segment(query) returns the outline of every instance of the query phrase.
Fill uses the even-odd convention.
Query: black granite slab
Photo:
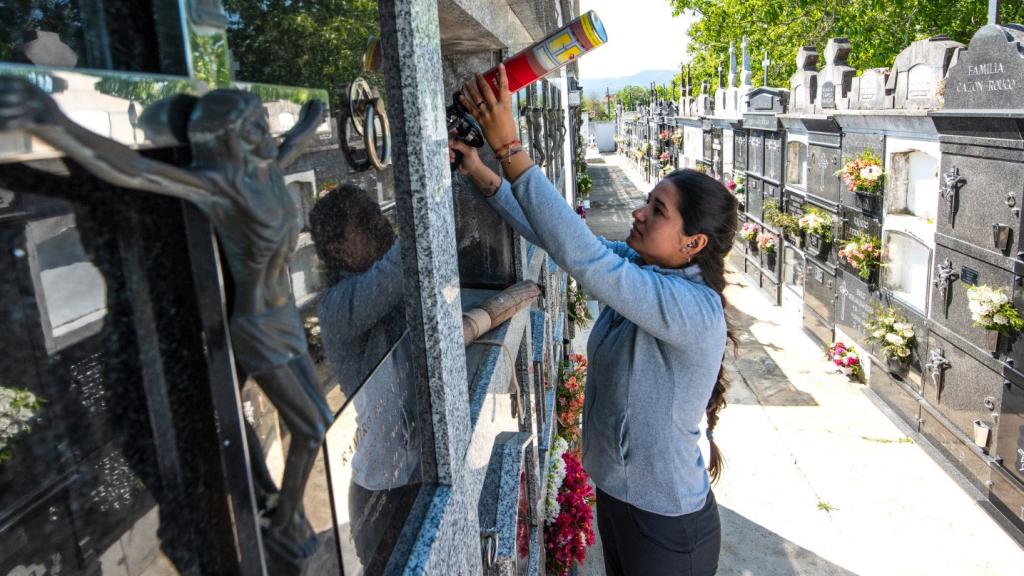
[[[748,131],[744,129],[739,129],[734,131],[734,151],[733,162],[734,170],[738,172],[745,172],[747,169],[748,143]]]
[[[986,340],[987,331],[972,325],[971,314],[968,307],[967,290],[970,285],[987,285],[994,288],[1001,288],[1006,295],[1014,295],[1016,278],[1013,272],[953,250],[938,243],[935,250],[933,277],[937,279],[943,277],[938,267],[949,266],[953,274],[948,290],[942,290],[948,284],[938,281],[932,285],[930,319],[934,322],[945,327],[963,341],[960,345],[976,356],[991,357]],[[1000,355],[1001,359],[1011,343],[1002,338]]]
[[[975,358],[962,346],[945,338],[938,331],[930,333],[928,362],[933,361],[933,352],[939,353],[948,361],[948,368],[941,370],[929,370],[925,381],[923,395],[929,404],[941,413],[962,433],[968,437],[973,437],[973,420],[991,420],[991,416],[1001,405],[1003,390],[1003,376]]]
[[[764,171],[764,150],[765,132],[761,130],[750,130],[747,142],[748,146],[747,161],[747,167],[748,173],[758,175],[763,175]]]
[[[780,185],[783,181],[785,152],[784,147],[784,134],[780,132],[764,132],[764,159],[763,174],[765,179]]]
[[[993,433],[996,437],[996,449],[993,453],[1002,458],[1002,466],[1020,482],[1024,482],[1024,380],[1015,370],[1004,370],[1005,381],[997,426]]]
[[[895,378],[888,371],[885,365],[872,359],[869,363],[870,369],[869,386],[900,418],[903,422],[913,430],[918,431],[921,408],[920,404],[921,400],[917,389],[906,382]]]
[[[838,287],[837,286],[836,273],[835,269],[808,258],[805,272],[804,297],[806,307],[812,310],[823,319],[827,321],[830,327],[834,326],[835,318],[835,305]]]
[[[944,143],[941,164],[940,180],[943,196],[940,200],[937,232],[975,245],[1002,256],[1017,256],[1016,252],[1022,248],[1020,233],[1021,205],[1024,200],[1024,151],[1005,148],[966,146],[956,146]],[[1001,122],[1003,133],[1014,124]],[[974,119],[975,123],[983,125],[992,123]]]
[[[990,475],[991,460],[966,436],[957,430],[955,426],[938,411],[925,401],[922,405],[920,433],[977,489],[987,492]]]
[[[745,184],[747,195],[747,201],[746,212],[748,216],[756,220],[760,225],[763,221],[763,204],[764,200],[763,191],[763,182],[759,177],[753,176],[748,173]]]
[[[841,150],[837,147],[828,147],[817,144],[809,144],[808,149],[807,193],[831,204],[839,204],[843,184],[835,172],[842,167]]]
[[[871,318],[874,310],[881,302],[877,292],[870,289],[868,284],[855,275],[845,270],[839,270],[837,277],[838,286],[836,294],[835,316],[837,328],[850,335],[862,349],[873,352],[875,346],[865,344],[867,334],[864,325],[865,321]]]
[[[814,310],[807,306],[805,300],[805,305],[803,309],[803,325],[805,332],[812,336],[822,347],[830,345],[833,341],[834,337],[834,323],[826,319],[820,317]]]
[[[1024,531],[1024,486],[1014,478],[1010,476],[1005,469],[998,465],[993,464],[989,480],[991,484],[988,492],[989,498],[998,511],[1011,522],[1018,531]],[[1015,534],[1011,534],[1020,545],[1022,539],[1019,532]]]
[[[802,295],[804,287],[804,277],[806,265],[804,254],[797,248],[787,242],[783,242],[781,264],[781,279],[782,285],[798,294]]]

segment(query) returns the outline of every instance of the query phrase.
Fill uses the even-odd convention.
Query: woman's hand
[[[519,132],[512,115],[511,106],[511,96],[508,89],[508,81],[504,66],[499,64],[498,79],[499,88],[497,96],[481,74],[477,74],[474,79],[466,82],[460,94],[461,103],[477,121],[483,130],[485,139],[497,154],[517,140]]]
[[[449,155],[450,163],[454,163],[456,151],[463,155],[458,170],[461,174],[469,176],[476,186],[485,197],[494,196],[501,184],[501,178],[482,162],[475,148],[457,140],[449,140]]]

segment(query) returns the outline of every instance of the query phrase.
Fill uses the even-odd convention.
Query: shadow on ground
[[[731,400],[739,404],[759,404],[763,406],[817,406],[816,402],[812,395],[796,388],[767,352],[766,347],[778,349],[778,346],[759,342],[750,331],[751,326],[760,320],[733,307],[729,307],[728,312],[735,333],[739,341],[738,353],[734,356],[732,346],[727,349],[726,362],[732,365],[734,371],[747,385],[756,397],[756,401],[745,400],[741,397]]]
[[[722,525],[722,560],[728,559],[728,565],[720,563],[718,576],[858,576],[853,573],[790,541],[724,506],[719,506]]]

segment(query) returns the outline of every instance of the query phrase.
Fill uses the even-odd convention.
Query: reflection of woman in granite
[[[100,178],[116,186],[174,197],[194,203],[214,224],[233,287],[230,329],[236,360],[243,372],[253,378],[273,403],[292,434],[280,493],[264,538],[267,548],[287,563],[289,572],[301,570],[304,560],[314,554],[317,540],[300,506],[306,483],[332,415],[316,382],[314,369],[308,355],[305,336],[291,293],[288,268],[299,230],[297,211],[283,181],[282,170],[296,158],[322,121],[323,104],[312,100],[303,107],[299,121],[278,146],[271,134],[258,96],[234,90],[214,90],[199,98],[183,95],[147,109],[143,116],[143,125],[172,131],[191,145],[192,163],[186,168],[150,159],[78,125],[61,112],[55,102],[35,85],[14,77],[0,77],[0,129],[24,129],[50,144]],[[154,118],[154,113],[166,113],[166,118]]]
[[[572,210],[518,143],[504,68],[500,68],[497,96],[480,76],[462,89],[462,103],[480,124],[508,179],[500,178],[481,162],[474,149],[455,141],[450,148],[463,154],[461,171],[471,177],[491,203],[526,239],[537,244],[606,306],[594,325],[587,345],[590,359],[583,422],[583,462],[598,488],[598,518],[608,575],[715,574],[722,539],[718,511],[698,443],[701,419],[708,418],[707,438],[711,441],[727,382],[722,364],[729,334],[724,312],[724,260],[737,229],[736,200],[721,183],[689,169],[672,172],[651,191],[646,204],[633,212],[634,224],[627,242],[611,242],[595,236]],[[715,479],[723,466],[716,444],[711,442],[710,478]]]
[[[390,222],[385,218],[378,205],[364,190],[347,184],[322,196],[310,213],[311,231],[318,255],[327,270],[329,285],[320,302],[319,315],[324,351],[345,394],[356,410],[357,444],[351,461],[353,482],[349,488],[349,512],[351,533],[365,573],[379,573],[388,560],[389,551],[404,523],[404,512],[418,493],[420,446],[420,435],[416,421],[416,399],[407,346],[395,346],[406,330],[400,250]]]

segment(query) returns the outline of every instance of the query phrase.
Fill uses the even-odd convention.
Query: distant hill
[[[606,87],[611,93],[615,93],[624,87],[633,84],[647,89],[652,81],[659,85],[669,85],[672,79],[678,72],[674,70],[645,70],[629,76],[614,78],[581,78],[580,82],[584,96],[590,97],[592,95],[604,96]]]

